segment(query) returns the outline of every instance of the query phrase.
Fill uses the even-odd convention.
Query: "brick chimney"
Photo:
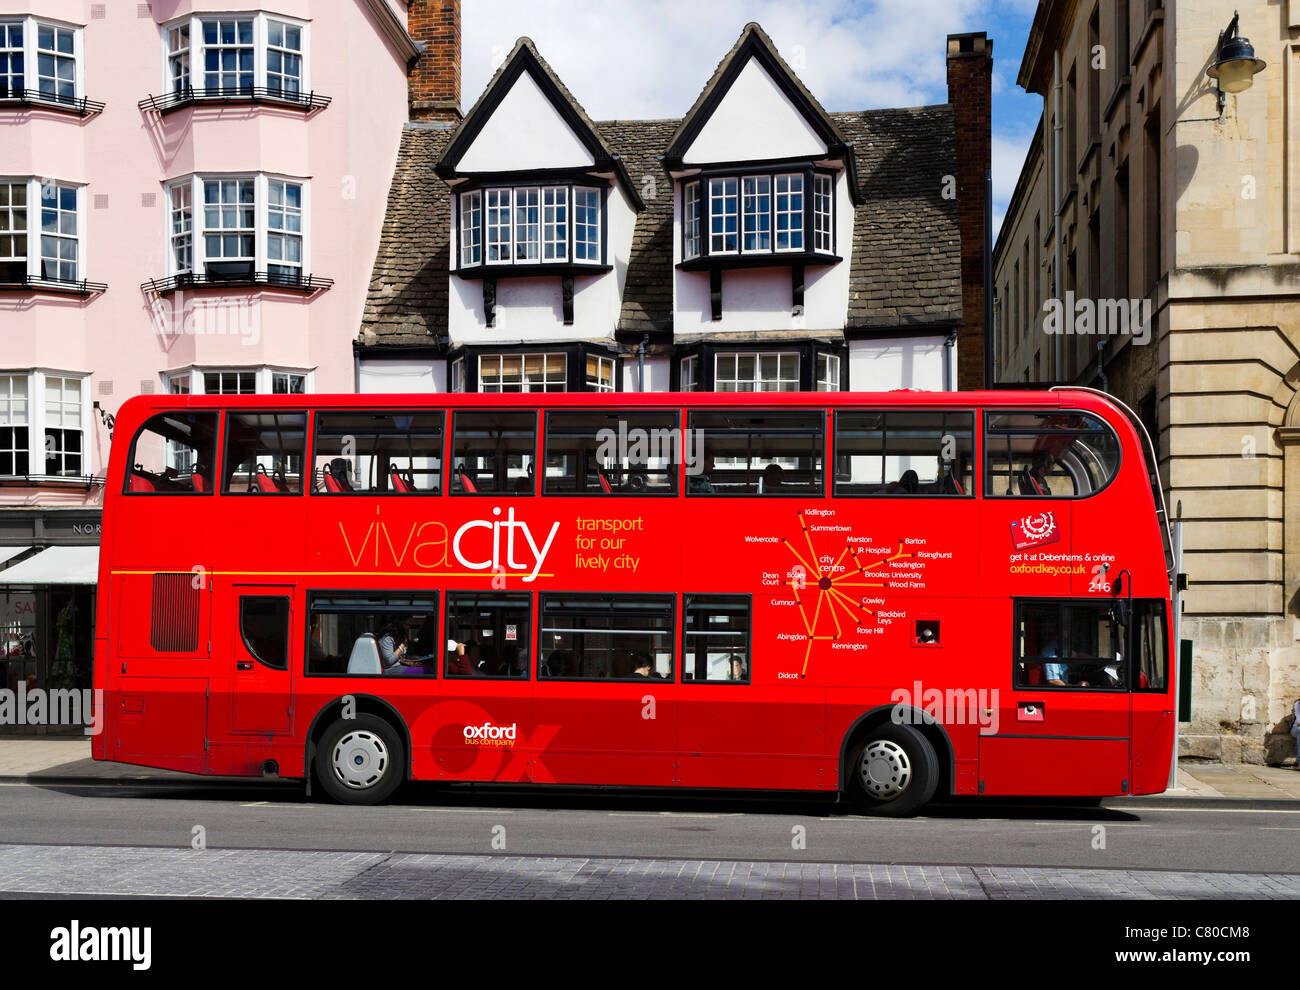
[[[985,385],[985,173],[991,166],[991,89],[993,44],[983,32],[949,35],[947,39],[947,78],[949,102],[954,112],[958,199],[961,251],[963,322],[957,341],[957,389],[962,390],[982,389]]]
[[[461,118],[461,71],[462,41],[460,0],[409,0],[407,11],[408,32],[424,51],[408,72],[409,114],[412,121],[442,121],[459,122]]]

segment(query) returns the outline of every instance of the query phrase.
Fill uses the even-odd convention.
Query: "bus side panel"
[[[1011,796],[1111,796],[1124,793],[1120,775],[1127,765],[1128,739],[1019,738],[1003,736],[982,736],[980,740],[980,777],[984,795]]]
[[[1172,759],[1175,722],[1172,699],[1166,701],[1171,710],[1143,713],[1138,710],[1137,703],[1141,695],[1134,695],[1132,793],[1139,794],[1160,793],[1167,789],[1170,765]]]
[[[121,677],[117,689],[105,702],[113,707],[115,728],[109,758],[114,761],[193,773],[204,773],[207,718],[207,679],[195,677],[142,677]]]

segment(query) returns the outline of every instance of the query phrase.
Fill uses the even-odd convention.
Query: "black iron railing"
[[[37,291],[63,293],[85,296],[102,293],[108,289],[107,284],[85,280],[72,280],[25,275],[20,278],[0,275],[0,291]]]
[[[84,117],[100,113],[106,108],[104,103],[83,98],[65,97],[52,93],[39,90],[0,87],[0,108],[9,107],[31,107],[73,114]]]
[[[249,271],[233,274],[182,273],[159,279],[152,279],[142,284],[143,291],[162,294],[193,289],[239,288],[244,287],[266,287],[312,293],[330,288],[334,284],[333,279],[304,275]]]
[[[313,92],[297,92],[276,88],[246,86],[242,87],[198,88],[183,88],[158,96],[150,95],[138,104],[140,110],[164,114],[190,106],[252,103],[265,104],[311,112],[327,107],[332,99]]]

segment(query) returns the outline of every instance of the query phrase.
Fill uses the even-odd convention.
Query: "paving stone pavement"
[[[921,865],[780,862],[422,854],[24,845],[0,845],[0,892],[66,895],[320,899],[947,899],[988,900],[1057,899],[1294,899],[1300,897],[1300,875]]]

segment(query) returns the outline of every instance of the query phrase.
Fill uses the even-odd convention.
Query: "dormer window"
[[[602,266],[602,189],[572,184],[479,188],[459,194],[459,254],[461,270],[493,267],[530,269],[552,265],[581,265]]]
[[[791,255],[791,262],[834,262],[834,175],[809,168],[801,171],[707,176],[683,182],[682,245],[683,261],[704,264],[709,260],[751,265],[779,255]],[[707,237],[701,234],[707,225]]]

